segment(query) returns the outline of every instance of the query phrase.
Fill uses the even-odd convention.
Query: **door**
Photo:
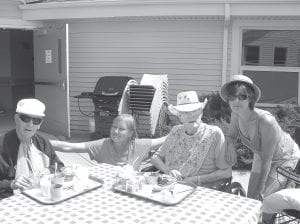
[[[41,128],[41,130],[57,136],[63,136],[70,137],[69,94],[69,88],[68,51],[68,24],[47,24],[44,29],[36,30],[34,32],[34,70],[35,92],[35,97],[45,103],[46,107],[46,116]]]

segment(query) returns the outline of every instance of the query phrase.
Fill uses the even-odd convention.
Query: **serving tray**
[[[152,185],[153,189],[151,193],[150,194],[146,194],[144,193],[146,192],[141,189],[134,191],[128,191],[120,184],[115,184],[112,186],[112,190],[116,192],[120,192],[125,194],[134,196],[140,198],[158,203],[164,205],[169,206],[178,204],[181,202],[195,191],[197,187],[195,184],[187,182],[180,181],[173,184],[172,189],[173,190],[168,191],[166,186],[160,190],[158,190],[157,185]],[[164,193],[169,192],[171,193],[166,194]]]
[[[52,205],[60,203],[67,200],[83,194],[89,192],[98,188],[102,187],[104,182],[103,180],[96,177],[90,175],[88,179],[88,181],[85,188],[83,189],[76,189],[76,187],[72,187],[75,185],[69,185],[63,186],[62,192],[62,196],[61,198],[57,200],[52,200],[49,195],[49,197],[46,197],[42,195],[40,188],[35,188],[23,191],[22,193],[32,199],[42,204],[47,205]]]

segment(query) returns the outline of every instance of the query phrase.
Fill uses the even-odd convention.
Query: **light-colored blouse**
[[[152,144],[151,139],[135,139],[135,140],[132,146],[129,150],[133,150],[133,156],[132,161],[128,161],[128,158],[124,160],[123,156],[122,156],[117,152],[113,146],[112,141],[110,138],[104,138],[98,140],[87,142],[85,143],[88,149],[88,153],[91,159],[96,161],[99,163],[106,163],[114,165],[118,165],[122,166],[126,164],[128,164],[132,165],[135,170],[139,170],[140,168],[141,163],[146,155],[149,151]]]
[[[224,135],[222,131],[219,127],[205,124],[206,123],[201,123],[196,133],[190,136],[186,134],[183,125],[174,126],[168,136],[165,142],[154,155],[162,158],[167,166],[172,170],[177,170],[181,172],[184,177],[196,176],[211,173],[219,169],[224,169],[232,166],[225,161],[225,156]]]

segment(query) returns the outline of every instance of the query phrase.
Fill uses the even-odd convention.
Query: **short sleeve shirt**
[[[132,161],[124,161],[120,156],[115,150],[112,143],[110,138],[103,138],[105,139],[101,139],[94,141],[86,142],[85,144],[88,149],[88,153],[91,159],[96,161],[99,163],[106,163],[114,165],[124,165],[127,163],[133,163],[135,164],[130,164],[134,166],[135,170],[138,170],[143,159],[147,153],[150,149],[152,141],[151,139],[136,139],[133,148],[134,152],[133,156]]]

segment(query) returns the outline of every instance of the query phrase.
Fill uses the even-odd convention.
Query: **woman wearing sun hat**
[[[184,179],[202,186],[208,187],[212,187],[218,183],[224,181],[221,179],[232,176],[231,165],[225,161],[224,155],[225,147],[224,145],[225,139],[223,132],[219,127],[206,124],[200,121],[207,101],[199,102],[197,94],[195,91],[187,91],[185,92],[180,92],[177,96],[177,106],[169,105],[169,110],[172,114],[177,116],[182,124],[173,127],[164,143],[151,159],[152,164],[165,173],[175,177],[178,179]]]
[[[243,75],[234,75],[229,82],[225,83],[221,88],[220,94],[222,99],[229,104],[232,111],[231,116],[231,120],[229,130],[226,137],[227,143],[226,159],[233,164],[236,160],[235,142],[238,136],[244,145],[253,151],[254,155],[249,183],[247,196],[252,198],[259,199],[279,190],[283,187],[286,180],[282,177],[276,175],[276,166],[286,166],[295,167],[300,156],[298,145],[294,141],[291,136],[284,132],[281,128],[273,115],[269,112],[255,107],[255,103],[260,99],[261,92],[258,86],[254,84],[252,80],[248,77]]]

